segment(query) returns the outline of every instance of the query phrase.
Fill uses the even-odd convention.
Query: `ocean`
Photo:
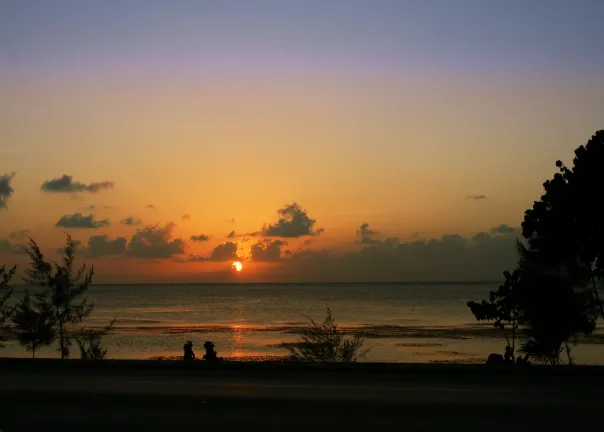
[[[190,339],[198,356],[203,354],[202,344],[207,340],[214,341],[219,356],[243,360],[286,355],[287,351],[279,344],[298,340],[297,332],[308,323],[308,319],[322,320],[326,307],[330,308],[339,326],[345,329],[363,329],[366,339],[364,347],[370,349],[361,361],[388,362],[448,362],[475,363],[484,362],[490,352],[503,353],[506,343],[502,333],[488,323],[477,323],[466,305],[467,301],[484,299],[499,284],[495,283],[427,283],[251,284],[91,285],[88,298],[96,303],[95,309],[84,325],[97,327],[107,325],[113,318],[117,318],[114,331],[105,337],[104,342],[108,349],[108,359],[143,359],[181,356],[183,344]],[[604,364],[604,348],[594,341],[573,347],[575,362],[585,364]],[[10,357],[31,356],[15,341],[9,341],[0,351],[0,355]],[[56,357],[54,348],[44,347],[36,355],[43,357]],[[16,287],[13,299],[18,298],[24,287]],[[79,356],[74,345],[73,357]]]

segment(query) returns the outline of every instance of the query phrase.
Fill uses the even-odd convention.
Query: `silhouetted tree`
[[[9,284],[11,279],[14,275],[16,268],[15,266],[7,270],[5,266],[0,266],[0,347],[3,347],[2,343],[3,337],[2,333],[4,329],[4,324],[11,315],[12,309],[6,304],[12,294],[12,290]]]
[[[293,359],[300,361],[321,362],[356,362],[358,359],[366,354],[368,350],[360,351],[364,343],[364,338],[362,334],[356,334],[351,338],[346,338],[346,333],[339,329],[329,307],[326,307],[326,315],[322,322],[317,322],[309,318],[310,324],[301,333],[301,341],[291,344],[283,344],[285,348],[289,351]]]
[[[522,315],[521,302],[519,290],[519,284],[520,272],[517,270],[512,274],[507,271],[504,272],[505,282],[495,291],[490,291],[489,301],[482,300],[480,303],[472,301],[468,301],[467,305],[478,321],[492,321],[495,327],[502,330],[507,342],[507,346],[511,348],[512,356],[513,361],[515,358],[515,345],[518,326],[522,319]],[[508,328],[511,330],[509,333]]]
[[[27,289],[24,295],[14,309],[12,316],[12,321],[20,343],[32,352],[32,358],[35,358],[35,352],[37,347],[45,345],[50,345],[55,339],[55,332],[52,311],[45,302],[41,303],[33,301]]]
[[[521,231],[526,242],[518,242],[519,257],[516,287],[512,292],[503,292],[499,302],[515,304],[525,337],[521,350],[536,360],[553,364],[559,363],[562,352],[566,350],[568,361],[572,364],[570,343],[579,335],[592,333],[598,316],[604,317],[604,306],[600,298],[597,281],[604,276],[604,221],[599,212],[604,200],[604,131],[598,131],[587,144],[576,149],[572,168],[568,168],[560,161],[555,162],[559,172],[543,184],[546,193],[526,211]],[[477,318],[493,319],[493,305],[468,303]]]
[[[102,344],[102,338],[110,331],[111,331],[117,319],[113,319],[110,324],[101,330],[85,328],[82,328],[79,333],[73,336],[80,350],[80,358],[83,360],[100,360],[105,359],[108,350]]]
[[[71,341],[67,329],[68,324],[74,325],[82,322],[92,312],[94,304],[88,304],[84,295],[87,291],[94,274],[93,268],[87,270],[85,263],[78,269],[74,270],[75,250],[71,237],[67,235],[66,244],[62,261],[62,265],[55,263],[51,264],[45,261],[44,257],[39,247],[33,239],[29,239],[28,247],[25,249],[31,260],[31,268],[27,270],[24,281],[30,284],[39,285],[46,289],[36,297],[41,302],[45,302],[48,308],[52,311],[54,324],[59,338],[59,349],[62,359],[69,356]]]
[[[595,133],[585,146],[581,146],[576,149],[572,168],[568,168],[560,161],[555,162],[560,172],[555,174],[553,179],[544,183],[545,192],[539,201],[535,202],[532,208],[526,211],[522,227],[522,235],[527,239],[528,247],[520,246],[521,258],[521,265],[537,267],[544,273],[554,273],[571,280],[574,287],[585,287],[590,283],[593,295],[593,301],[601,316],[604,316],[604,308],[598,290],[597,279],[604,277],[604,218],[600,215],[604,198],[604,129]]]
[[[537,361],[553,364],[559,364],[561,354],[565,349],[569,363],[572,364],[571,349],[569,343],[580,334],[591,334],[595,328],[595,318],[597,313],[594,309],[590,290],[575,288],[571,280],[555,274],[546,274],[542,272],[523,272],[521,282],[524,293],[522,300],[522,304],[526,327],[524,331],[526,338],[520,350]]]

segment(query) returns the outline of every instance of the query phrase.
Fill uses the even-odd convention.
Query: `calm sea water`
[[[496,287],[497,283],[381,284],[253,284],[205,285],[92,285],[88,297],[95,302],[96,308],[86,324],[92,326],[107,325],[114,317],[118,319],[115,331],[105,339],[109,358],[147,359],[154,356],[182,356],[182,346],[188,340],[193,340],[198,356],[202,354],[201,344],[212,339],[220,356],[238,357],[283,355],[288,353],[278,344],[297,340],[297,331],[308,322],[308,316],[318,321],[323,318],[326,306],[330,307],[338,324],[346,328],[364,328],[367,336],[366,347],[370,349],[364,361],[415,362],[455,361],[460,362],[481,362],[492,352],[502,352],[506,342],[488,325],[477,323],[466,305],[466,301],[487,298],[488,292]],[[604,350],[601,345],[586,344],[576,347],[574,351],[577,362],[584,363],[604,364]],[[29,356],[16,342],[10,342],[0,353],[4,356]],[[40,356],[57,356],[51,348],[40,351]],[[16,288],[17,297],[23,288]]]

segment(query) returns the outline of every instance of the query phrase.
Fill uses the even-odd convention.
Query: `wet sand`
[[[207,366],[204,362],[192,366],[169,362],[106,362],[97,365],[73,361],[52,361],[0,360],[0,429],[4,432],[31,430],[190,430],[334,430],[502,430],[527,430],[581,426],[598,420],[603,401],[604,368],[575,368],[507,370],[489,368],[485,366],[443,365],[314,365],[310,366],[265,364]]]

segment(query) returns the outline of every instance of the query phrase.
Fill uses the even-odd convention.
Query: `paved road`
[[[599,415],[604,401],[602,381],[588,378],[526,378],[484,377],[478,380],[463,376],[432,378],[363,374],[256,374],[252,373],[204,371],[166,371],[56,370],[43,372],[32,371],[0,372],[0,429],[4,432],[38,430],[86,431],[103,430],[153,431],[184,430],[291,430],[446,430],[510,430],[514,431],[569,427],[595,422],[601,424]]]

